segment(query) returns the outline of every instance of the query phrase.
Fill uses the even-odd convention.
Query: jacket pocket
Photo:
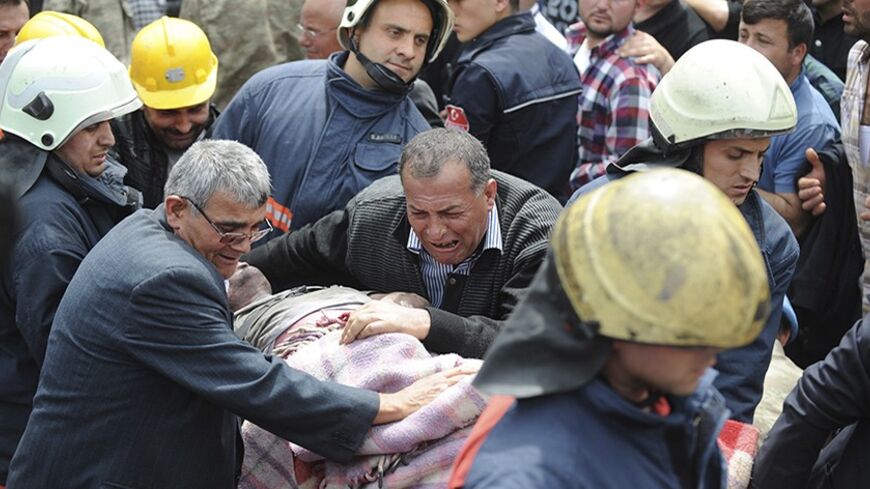
[[[400,144],[384,142],[361,142],[356,145],[353,157],[355,166],[360,173],[367,173],[376,178],[383,176],[394,174],[403,148]]]

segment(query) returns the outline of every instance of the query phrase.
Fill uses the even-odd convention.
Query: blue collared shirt
[[[492,209],[488,213],[487,229],[483,241],[483,246],[470,256],[457,265],[442,264],[435,260],[423,247],[421,242],[412,227],[406,247],[409,251],[420,256],[420,266],[421,274],[429,296],[430,303],[435,307],[440,308],[443,300],[444,287],[449,275],[453,274],[466,276],[470,274],[472,268],[484,251],[494,249],[501,253],[503,249],[497,206],[494,204]]]
[[[810,147],[821,152],[840,137],[839,125],[823,96],[808,81],[804,67],[797,78],[789,85],[795,101],[798,113],[798,121],[793,131],[772,137],[770,146],[764,157],[762,173],[758,181],[758,187],[765,191],[779,193],[797,193],[796,181],[806,161],[805,150]]]

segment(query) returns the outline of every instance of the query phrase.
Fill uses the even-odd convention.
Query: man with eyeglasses
[[[331,54],[342,50],[336,32],[340,22],[345,5],[344,0],[307,0],[302,6],[297,36],[300,44],[304,50],[307,59],[326,59]]]
[[[225,282],[236,269],[239,258],[263,233],[270,180],[263,161],[250,149],[232,141],[203,141],[192,146],[168,175],[165,202],[153,210],[141,210],[117,225],[92,251],[82,263],[58,309],[32,414],[10,469],[9,488],[48,488],[60,485],[66,488],[143,487],[231,489],[237,486],[241,457],[239,431],[240,417],[330,459],[345,463],[353,457],[372,425],[400,420],[475,370],[465,367],[443,371],[419,380],[392,394],[381,394],[320,381],[285,364],[279,357],[269,357],[234,335]]]
[[[274,180],[274,189],[268,203],[268,213],[275,230],[283,233],[300,228],[345,205],[351,197],[377,179],[394,174],[403,147],[413,136],[431,128],[409,97],[420,69],[437,57],[451,32],[453,21],[446,0],[350,0],[345,8],[337,33],[342,50],[332,54],[328,60],[287,63],[264,70],[250,79],[233,99],[215,123],[213,133],[214,138],[236,140],[252,148],[263,158]],[[303,28],[321,31],[327,27],[303,23]]]

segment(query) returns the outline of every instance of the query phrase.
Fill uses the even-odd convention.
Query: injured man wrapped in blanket
[[[271,295],[265,278],[252,277],[247,283],[234,285],[243,292],[230,290],[231,307],[238,308],[243,303],[251,302],[236,311],[235,329],[238,335],[265,352],[283,357],[289,365],[321,379],[382,392],[394,392],[427,375],[479,360],[467,360],[455,354],[433,355],[427,352],[420,341],[410,335],[395,333],[376,335],[344,345],[340,345],[341,330],[349,313],[372,299],[365,293],[343,287],[319,288],[298,288]],[[241,427],[246,451],[239,488],[265,489],[353,487],[446,487],[451,466],[476,419],[485,406],[487,400],[471,386],[469,377],[443,392],[436,400],[402,421],[373,427],[353,463],[345,465],[334,463],[247,422]]]

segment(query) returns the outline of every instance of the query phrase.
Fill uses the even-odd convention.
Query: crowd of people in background
[[[861,488],[870,482],[870,332],[861,315],[870,312],[870,76],[870,0],[0,0],[0,489],[117,487],[128,488],[466,487],[567,488]]]

